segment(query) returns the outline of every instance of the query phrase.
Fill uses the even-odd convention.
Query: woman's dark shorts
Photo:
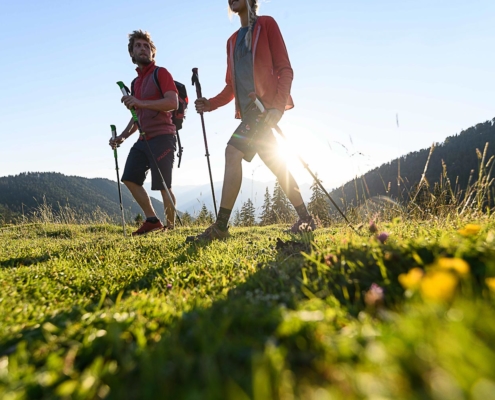
[[[172,185],[172,172],[176,148],[176,135],[167,134],[155,137],[148,140],[149,148],[145,140],[138,140],[131,149],[125,165],[122,181],[130,181],[138,185],[142,186],[146,178],[148,170],[151,170],[152,185],[151,190],[164,190],[161,178],[156,164],[158,164],[164,180],[169,190]],[[152,160],[154,155],[156,163]]]
[[[228,142],[228,144],[239,150],[244,154],[243,159],[249,162],[253,159],[256,154],[260,152],[272,152],[276,150],[277,144],[275,137],[271,129],[264,124],[265,115],[261,114],[256,106],[254,104],[243,116],[242,121]]]

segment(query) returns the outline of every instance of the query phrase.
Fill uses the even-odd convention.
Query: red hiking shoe
[[[163,224],[159,221],[155,223],[147,222],[149,221],[144,221],[140,228],[132,233],[132,236],[143,235],[153,231],[161,230],[164,228]]]

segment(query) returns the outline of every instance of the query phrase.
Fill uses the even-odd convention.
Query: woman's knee
[[[244,154],[239,150],[233,146],[231,145],[227,145],[225,152],[225,154],[226,164],[230,165],[234,164],[240,164],[242,161]]]

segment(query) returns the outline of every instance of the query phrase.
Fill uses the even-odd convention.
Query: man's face
[[[137,64],[142,64],[146,65],[152,63],[152,52],[150,44],[146,40],[142,39],[135,39],[133,47],[133,52],[132,56]]]

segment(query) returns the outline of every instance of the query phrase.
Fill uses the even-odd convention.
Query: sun
[[[294,145],[292,145],[289,141],[282,139],[277,138],[278,144],[278,155],[282,161],[286,163],[288,168],[292,170],[299,167],[301,165],[299,159],[300,155]]]

